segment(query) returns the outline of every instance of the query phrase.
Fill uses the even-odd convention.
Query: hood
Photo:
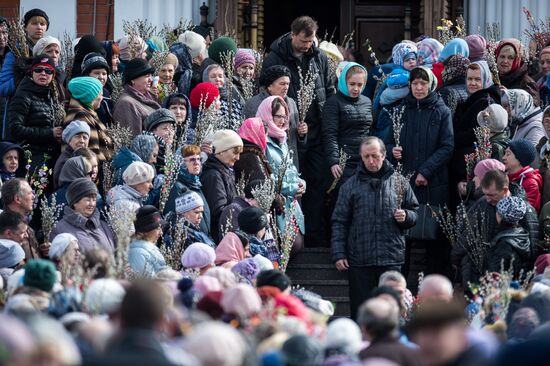
[[[344,68],[343,69],[338,80],[338,90],[343,94],[348,97],[350,97],[348,89],[346,80],[347,78],[347,74],[352,67],[358,67],[364,70],[365,74],[365,80],[367,75],[367,70],[361,65],[357,63],[353,62],[348,62]],[[366,85],[366,81],[361,89],[361,93],[362,93]]]
[[[525,260],[530,260],[531,256],[531,248],[529,236],[528,232],[524,229],[520,227],[516,227],[518,228],[507,229],[497,233],[493,241],[495,243],[500,240],[505,240],[507,244],[511,245],[520,256]]]
[[[89,168],[88,163],[84,157],[75,157],[67,160],[63,166],[60,173],[59,178],[59,184],[62,185],[65,183],[70,183],[76,179],[88,177]]]
[[[172,98],[180,98],[184,100],[187,112],[185,123],[188,127],[191,120],[192,122],[192,108],[189,99],[185,94],[181,93],[173,93],[168,96],[164,99],[162,107],[168,109],[169,109],[169,105]]]
[[[112,161],[112,166],[114,170],[129,166],[132,162],[141,161],[142,161],[140,157],[136,154],[128,149],[127,147],[122,147]]]
[[[87,218],[80,214],[69,206],[65,206],[64,209],[63,219],[64,219],[72,225],[84,230],[92,228],[92,229],[96,229],[100,227],[100,218],[99,211],[96,209],[91,217]]]
[[[271,44],[270,49],[271,51],[276,53],[279,57],[285,60],[293,60],[294,58],[291,48],[291,38],[290,32],[283,35],[278,38]],[[318,55],[320,51],[317,46],[313,45],[310,49],[305,55],[307,58],[312,57]]]
[[[125,185],[120,185],[116,186],[109,191],[107,195],[107,205],[111,205],[120,200],[142,201],[144,197],[137,191],[128,185],[124,184]]]
[[[170,48],[170,52],[176,56],[178,60],[178,66],[175,71],[175,74],[179,76],[174,79],[177,80],[178,90],[186,94],[190,94],[189,93],[193,71],[193,66],[192,57],[188,46],[179,42],[174,44]]]
[[[13,178],[18,171],[21,171],[25,164],[24,157],[24,152],[22,148],[17,144],[9,142],[0,142],[0,173],[4,173],[8,174]],[[6,173],[4,164],[3,163],[3,157],[9,150],[17,150],[19,158],[18,163],[18,170],[14,173]]]

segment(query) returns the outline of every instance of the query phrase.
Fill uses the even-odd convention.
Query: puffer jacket
[[[515,228],[509,228],[499,231],[493,239],[491,245],[486,254],[482,272],[501,272],[501,269],[510,270],[513,265],[514,276],[519,276],[520,272],[524,272],[529,271],[532,267],[533,262],[531,258],[529,235],[525,229],[520,226]]]
[[[107,194],[106,202],[108,206],[114,206],[116,210],[121,210],[122,212],[135,213],[139,208],[143,206],[144,200],[148,197],[145,197],[140,193],[131,187],[125,184],[113,187]]]
[[[99,248],[105,249],[110,253],[114,253],[115,247],[115,242],[113,233],[107,223],[101,220],[99,211],[96,209],[93,215],[88,219],[69,207],[65,205],[63,218],[56,225],[49,236],[51,241],[57,234],[64,233],[68,233],[72,234],[78,239],[80,250],[84,254],[94,249]]]
[[[139,276],[150,278],[154,277],[155,274],[167,266],[163,255],[155,244],[144,240],[134,240],[129,244],[128,255],[128,263],[132,271]]]
[[[515,173],[509,173],[508,175],[510,182],[517,182],[525,190],[527,197],[528,202],[534,207],[537,212],[540,212],[541,204],[541,193],[543,180],[541,175],[538,169],[534,169],[528,165]]]
[[[300,82],[300,74],[297,67],[301,67],[304,74],[310,69],[319,73],[315,83],[315,98],[305,118],[309,128],[308,137],[309,142],[318,141],[321,139],[321,114],[326,100],[336,92],[336,80],[335,75],[330,69],[327,57],[319,48],[313,45],[307,53],[300,59],[294,56],[292,50],[290,32],[273,41],[270,47],[270,52],[263,62],[262,67],[266,69],[274,65],[283,65],[289,68],[291,72],[290,85],[288,92],[288,96],[296,100]]]
[[[394,170],[388,161],[385,161],[380,171],[376,173],[370,173],[362,163],[354,174],[340,189],[338,199],[332,217],[332,262],[347,258],[349,265],[354,267],[371,266],[387,266],[403,264],[405,259],[405,240],[404,231],[414,226],[417,218],[418,203],[410,185],[404,182],[406,189],[401,207],[406,211],[406,220],[402,223],[397,223],[394,218],[394,212],[397,207],[395,189],[396,179],[402,179],[393,174]]]
[[[510,125],[511,135],[511,140],[523,139],[527,140],[533,144],[533,146],[537,146],[542,138],[546,136],[546,132],[542,123],[543,112],[540,108],[536,108],[538,109],[529,115],[522,121],[517,124]]]
[[[51,95],[51,90],[49,86],[45,87],[37,85],[30,78],[26,77],[20,84],[15,94],[10,103],[8,114],[9,118],[8,125],[11,131],[11,136],[15,140],[22,146],[29,144],[27,148],[32,154],[33,166],[39,165],[44,159],[45,153],[56,160],[59,154],[60,145],[54,137],[53,130],[55,122],[54,117],[54,101]]]
[[[136,136],[142,132],[145,118],[160,107],[156,100],[151,99],[138,92],[130,86],[126,85],[121,95],[115,104],[113,112],[113,119],[115,123],[120,123],[120,126],[130,128],[132,132],[132,137]]]
[[[540,106],[540,97],[537,84],[528,74],[528,67],[527,63],[523,62],[521,66],[516,70],[512,72],[505,74],[499,73],[499,78],[502,85],[509,89],[521,89],[526,91],[533,97],[533,101],[535,105]]]
[[[323,143],[329,166],[337,165],[339,161],[339,153],[341,148],[350,157],[347,161],[343,176],[341,180],[342,184],[353,175],[361,161],[359,149],[362,140],[368,136],[372,122],[372,102],[366,97],[360,94],[358,98],[348,97],[339,91],[327,100],[324,107],[322,115],[322,121]]]
[[[202,190],[211,211],[211,229],[212,237],[217,243],[221,239],[218,230],[221,213],[226,206],[230,204],[237,195],[236,191],[235,178],[233,170],[224,164],[214,155],[210,155],[208,159],[204,165],[200,180],[202,184]]]
[[[444,83],[442,87],[437,91],[447,106],[451,111],[453,116],[458,106],[463,103],[468,99],[468,93],[467,91],[465,77],[459,77],[447,83]]]

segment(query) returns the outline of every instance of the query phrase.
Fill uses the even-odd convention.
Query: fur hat
[[[259,80],[259,85],[266,87],[270,86],[274,81],[282,77],[286,76],[291,78],[291,72],[286,66],[282,65],[274,65],[267,68],[262,68]]]

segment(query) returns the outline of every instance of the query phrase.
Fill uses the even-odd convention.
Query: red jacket
[[[508,174],[510,182],[518,182],[523,187],[526,192],[527,197],[529,202],[535,209],[539,213],[540,211],[541,199],[542,177],[539,171],[540,170],[536,170],[529,166],[523,168],[519,171],[515,173]]]
[[[444,66],[442,62],[437,62],[432,64],[432,71],[434,75],[435,75],[438,82],[437,88],[440,88],[443,84],[442,74],[444,70]]]

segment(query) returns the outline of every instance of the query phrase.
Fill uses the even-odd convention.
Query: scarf
[[[431,68],[431,65],[437,61],[444,46],[437,40],[433,38],[426,38],[418,44],[418,65],[423,65]]]
[[[444,64],[444,70],[442,76],[443,83],[449,83],[460,78],[464,78],[466,75],[467,67],[470,63],[469,59],[461,55],[454,55],[449,58]]]
[[[262,101],[260,105],[256,114],[256,117],[258,117],[267,125],[268,129],[268,136],[279,141],[286,141],[287,137],[287,132],[289,125],[288,119],[285,123],[281,129],[273,122],[272,107],[273,102],[276,98],[280,99],[285,109],[288,117],[289,115],[289,110],[287,105],[283,98],[279,96],[270,96]]]
[[[265,128],[262,119],[256,117],[252,118],[249,118],[245,120],[237,132],[241,138],[253,143],[259,146],[264,154],[266,153],[267,138]]]
[[[495,51],[495,55],[498,60],[501,50],[506,46],[511,46],[515,53],[515,57],[512,63],[511,69],[508,74],[513,72],[519,69],[523,62],[521,55],[522,53],[522,47],[521,43],[518,39],[512,38],[506,38],[501,40]]]
[[[157,140],[152,135],[146,135],[142,134],[135,137],[132,141],[130,145],[130,150],[140,157],[143,162],[149,163],[154,148],[157,144]]]

